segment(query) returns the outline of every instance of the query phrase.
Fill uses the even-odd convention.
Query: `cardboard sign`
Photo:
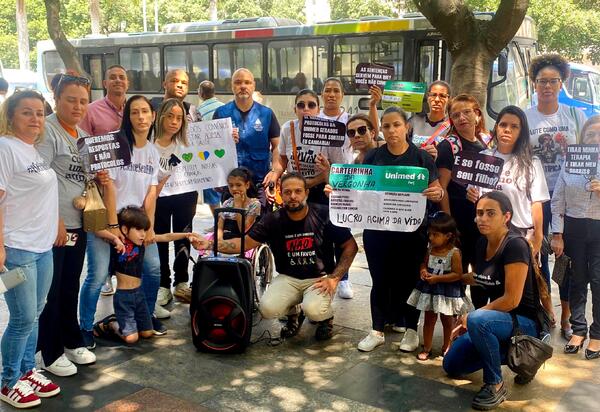
[[[343,147],[346,137],[346,127],[343,122],[316,117],[306,116],[303,120],[301,135],[301,143],[307,145],[333,147]]]
[[[116,168],[129,165],[131,162],[131,155],[129,145],[124,136],[114,133],[110,133],[105,135],[95,136],[91,136],[78,139],[77,144],[82,161],[84,170],[89,173],[94,173],[106,169]]]
[[[479,153],[462,151],[460,154],[455,155],[454,165],[452,171],[452,180],[463,185],[471,185],[489,189],[495,189],[499,181],[504,163],[503,159],[493,156]]]
[[[565,162],[565,170],[567,173],[587,176],[595,176],[597,172],[600,149],[599,145],[580,144],[582,145],[568,145]]]
[[[397,106],[409,112],[417,113],[422,110],[423,103],[423,99],[427,89],[427,83],[420,83],[388,80],[385,83],[382,100],[382,107],[385,109],[391,106]]]
[[[181,162],[171,169],[171,175],[164,185],[165,188],[169,188],[171,194],[179,194],[202,189],[218,187],[227,185],[227,176],[230,171],[238,166],[236,146],[232,136],[232,124],[230,118],[188,123],[188,138],[189,146],[181,147],[178,158]]]
[[[330,183],[334,189],[329,198],[330,212],[330,220],[335,225],[348,228],[411,232],[415,231],[422,223],[425,217],[427,199],[422,193],[429,185],[429,172],[426,168],[403,166],[378,166],[347,164],[335,164],[331,166],[330,177]]]
[[[379,86],[383,91],[386,81],[393,79],[395,71],[393,66],[374,63],[360,63],[356,66],[354,82],[357,88],[362,89],[367,89],[371,86]]]

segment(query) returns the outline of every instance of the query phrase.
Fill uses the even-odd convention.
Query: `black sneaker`
[[[300,310],[299,314],[292,315],[288,315],[286,325],[283,326],[280,333],[281,338],[285,338],[285,339],[293,337],[297,335],[303,322],[305,318],[304,312]]]
[[[81,333],[84,345],[88,350],[92,350],[96,348],[96,344],[94,336],[93,331],[89,331],[82,329],[81,328]]]
[[[333,334],[333,317],[326,320],[318,322],[318,325],[316,329],[315,336],[315,340],[322,341],[327,340],[332,338]]]
[[[152,317],[153,332],[155,336],[163,336],[167,334],[168,329],[164,326],[162,322],[155,317]]]
[[[507,396],[507,392],[506,385],[503,383],[500,389],[496,390],[495,385],[491,384],[484,384],[473,400],[472,403],[472,408],[478,410],[490,410],[494,409],[504,402]]]

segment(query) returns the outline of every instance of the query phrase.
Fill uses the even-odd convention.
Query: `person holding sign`
[[[485,128],[484,118],[478,101],[475,97],[465,94],[461,94],[452,99],[448,107],[450,119],[452,126],[447,138],[437,145],[438,155],[436,162],[440,175],[440,184],[448,193],[440,203],[441,210],[452,215],[457,223],[461,238],[463,270],[468,270],[469,263],[473,268],[475,264],[474,250],[476,242],[480,235],[475,222],[475,208],[473,203],[468,200],[466,195],[467,185],[461,184],[451,180],[452,170],[455,163],[455,157],[464,151],[478,153],[487,148],[490,138]],[[474,307],[484,306],[476,297],[472,295]]]
[[[545,177],[551,198],[564,161],[568,145],[578,143],[581,126],[586,120],[585,115],[581,110],[559,103],[559,95],[563,84],[570,76],[569,63],[561,56],[557,54],[544,54],[533,59],[529,68],[529,79],[534,83],[537,96],[537,105],[528,109],[526,113],[529,125],[530,143],[534,155],[538,156],[543,164]],[[561,304],[561,332],[564,338],[569,340],[572,332],[569,322],[568,281],[559,289]],[[548,229],[553,218],[551,213],[550,202],[545,202],[543,209],[543,223],[544,235],[548,235]],[[541,254],[542,271],[546,279],[550,279],[550,273],[547,254]]]
[[[600,168],[596,167],[598,171],[593,177],[571,174],[563,168],[557,180],[551,203],[553,236],[551,244],[557,258],[564,253],[571,258],[572,274],[569,283],[569,304],[571,313],[570,320],[574,332],[564,349],[565,353],[575,354],[582,347],[588,333],[590,338],[585,354],[586,359],[596,359],[600,357]],[[582,131],[583,143],[600,145],[600,116],[592,116],[584,125]],[[588,282],[591,286],[593,324],[589,328],[586,319],[586,306],[588,291]]]
[[[517,319],[522,334],[539,338],[544,322],[540,298],[548,296],[546,285],[535,265],[530,246],[520,234],[510,230],[510,224],[513,213],[510,201],[502,192],[494,191],[483,194],[476,204],[477,225],[482,235],[477,244],[475,272],[465,273],[462,277],[463,283],[484,285],[490,291],[491,301],[483,307],[459,318],[459,324],[452,333],[454,339],[443,360],[443,368],[450,377],[455,378],[483,370],[483,385],[472,401],[472,408],[480,410],[492,410],[506,399],[508,394],[507,387],[503,380],[501,365],[506,362],[506,356],[513,332],[513,319]],[[515,384],[528,384],[532,378],[519,375],[515,376]]]
[[[416,114],[408,120],[412,128],[412,141],[416,146],[424,149],[436,160],[437,154],[436,145],[444,139],[451,126],[450,121],[447,115],[447,108],[451,93],[450,85],[444,81],[439,80],[430,84],[427,90],[426,97],[429,109],[428,113],[424,115]]]
[[[124,110],[123,123],[119,132],[129,144],[131,159],[130,165],[110,170],[107,185],[114,185],[114,190],[105,191],[116,196],[104,196],[108,215],[109,230],[116,236],[123,238],[117,219],[117,211],[130,205],[144,208],[152,225],[145,238],[146,251],[142,276],[142,287],[150,313],[154,312],[160,280],[160,264],[157,247],[154,241],[154,213],[156,203],[160,154],[150,141],[155,114],[148,99],[140,95],[134,95],[127,100]],[[101,287],[107,275],[110,259],[110,245],[94,234],[88,233],[87,251],[88,267],[87,276],[82,286],[79,306],[80,324],[86,345],[90,349],[96,347],[93,332],[94,318]],[[157,318],[152,318],[155,334],[165,335],[166,329]]]
[[[165,99],[161,105],[156,117],[155,127],[154,144],[160,155],[159,186],[159,196],[156,203],[155,222],[155,230],[157,234],[170,233],[172,221],[172,232],[191,232],[193,219],[195,215],[198,194],[196,190],[182,193],[175,187],[164,184],[171,175],[185,175],[185,169],[181,166],[183,154],[188,146],[187,131],[187,118],[185,114],[185,107],[179,99]],[[191,299],[191,290],[188,285],[189,278],[188,271],[188,260],[190,248],[189,240],[183,238],[174,242],[174,295],[184,302],[189,303]],[[171,272],[169,266],[169,242],[159,242],[158,246],[161,274],[161,280],[155,309],[155,313],[158,318],[170,318],[170,312],[162,307],[172,299],[171,286]]]
[[[59,74],[61,77],[53,91],[56,104],[56,111],[46,119],[45,130],[45,138],[37,146],[40,153],[56,173],[59,184],[59,208],[60,214],[58,234],[53,249],[54,275],[45,308],[40,317],[40,327],[38,341],[38,349],[41,353],[40,365],[47,371],[58,376],[69,376],[77,373],[77,368],[73,363],[82,365],[94,363],[97,357],[86,348],[78,325],[77,310],[81,274],[85,257],[87,237],[83,227],[83,211],[75,207],[74,199],[81,196],[86,187],[86,177],[77,146],[77,141],[89,135],[77,126],[87,112],[90,83],[88,79],[70,74]]]
[[[3,294],[8,310],[8,323],[1,340],[2,370],[0,400],[18,408],[26,408],[41,404],[40,397],[56,396],[61,389],[36,370],[35,354],[38,337],[38,318],[44,308],[53,277],[53,245],[57,238],[59,217],[58,204],[58,187],[56,174],[34,146],[42,140],[45,120],[44,99],[37,91],[27,90],[12,94],[1,106],[0,119],[0,270],[21,268],[27,280]]]
[[[384,343],[384,328],[386,323],[390,323],[407,328],[400,345],[402,351],[413,352],[418,346],[417,324],[420,312],[414,307],[406,303],[419,278],[419,267],[424,258],[427,247],[426,223],[424,223],[414,232],[401,232],[378,230],[364,230],[363,237],[365,251],[373,284],[370,299],[373,330],[357,345],[360,351],[370,351]],[[398,107],[390,107],[385,110],[381,120],[384,137],[386,144],[369,152],[365,157],[363,164],[383,166],[415,166],[425,168],[429,171],[429,185],[422,194],[432,201],[439,202],[445,195],[438,181],[438,173],[432,158],[427,152],[419,149],[407,139],[408,125],[406,113]],[[402,262],[402,270],[397,266]]]

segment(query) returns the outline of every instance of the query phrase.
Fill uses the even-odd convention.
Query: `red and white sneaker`
[[[47,378],[39,372],[35,368],[30,371],[20,378],[20,381],[27,383],[38,397],[42,398],[46,398],[54,396],[60,394],[60,387]]]
[[[29,408],[42,404],[40,398],[35,394],[30,386],[26,382],[19,380],[12,388],[4,387],[0,390],[0,399],[16,408],[22,409]]]

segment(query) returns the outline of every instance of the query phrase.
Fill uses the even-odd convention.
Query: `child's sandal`
[[[110,325],[112,322],[116,321],[116,317],[113,313],[98,322],[94,324],[93,331],[94,336],[98,338],[105,339],[114,339],[118,337],[114,332]]]
[[[429,350],[425,350],[423,346],[423,350],[417,355],[417,360],[422,361],[426,361],[430,359],[431,353],[431,349]]]

